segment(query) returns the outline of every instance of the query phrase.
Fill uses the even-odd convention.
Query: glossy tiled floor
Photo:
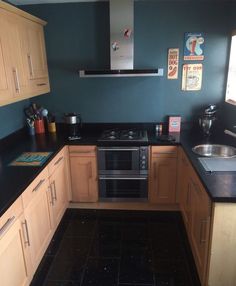
[[[66,212],[34,278],[31,286],[135,286],[199,286],[195,268],[180,215],[176,212],[165,212],[109,211],[79,210],[71,209]]]

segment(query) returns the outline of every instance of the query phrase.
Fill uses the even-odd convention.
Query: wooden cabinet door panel
[[[1,282],[1,286],[24,286],[29,285],[30,279],[31,274],[29,268],[27,268],[27,257],[25,251],[25,243],[24,238],[22,232],[21,224],[19,218],[5,232],[0,234],[0,264]]]
[[[63,160],[51,176],[50,178],[51,198],[51,205],[53,221],[54,228],[56,228],[58,225],[63,215],[67,205],[67,193],[66,186],[67,188],[66,179],[65,161],[63,157]]]
[[[164,158],[154,158],[152,159],[151,168],[151,174],[150,183],[151,187],[150,196],[151,202],[156,203],[175,203],[175,197],[176,191],[175,193],[176,183],[176,164],[177,166],[176,158],[168,158],[162,157]]]
[[[32,23],[30,20],[26,25],[28,44],[27,61],[28,59],[28,74],[30,79],[48,78],[48,72],[46,54],[43,26],[36,23]]]
[[[94,157],[83,157],[77,156],[75,157],[71,156],[70,159],[71,172],[72,188],[72,201],[77,202],[96,202],[98,199],[97,172],[97,168],[95,155]]]
[[[196,265],[199,275],[199,277],[203,285],[205,280],[208,252],[209,239],[210,223],[210,211],[211,205],[210,200],[202,186],[196,178],[195,174],[190,175],[190,182],[191,204],[191,219],[190,230],[191,242]]]
[[[33,267],[33,271],[36,269],[43,256],[44,253],[50,241],[52,234],[52,230],[49,211],[47,191],[48,189],[48,183],[46,180],[40,187],[37,191],[39,193],[32,200],[24,211],[24,213],[27,225],[29,239],[30,249],[30,254]]]

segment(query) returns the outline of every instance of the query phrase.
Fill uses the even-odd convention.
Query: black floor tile
[[[69,261],[60,261],[54,260],[50,268],[47,278],[47,280],[64,281],[69,281],[67,280],[74,281],[80,281],[82,276],[83,272],[85,266],[84,261],[77,260]]]
[[[124,257],[121,259],[120,266],[119,282],[122,283],[132,283],[147,284],[151,284],[154,282],[153,279],[153,274],[151,270],[151,262],[152,264],[151,258],[144,256],[136,255],[135,255],[128,257]]]
[[[31,286],[114,286],[200,286],[191,251],[181,217],[178,212],[158,212],[99,210],[86,210],[68,209],[65,214],[33,279]]]
[[[70,221],[68,226],[66,230],[64,235],[67,236],[92,236],[94,232],[95,228],[96,222],[95,220],[85,219],[74,219]]]
[[[65,236],[61,242],[60,247],[55,258],[55,260],[60,261],[58,262],[69,261],[79,261],[84,263],[87,257],[91,244],[91,238],[85,237],[74,236],[70,237]]]
[[[112,286],[117,286],[119,261],[118,259],[89,259],[87,263],[82,284],[81,286],[89,286],[87,285],[96,286],[103,286],[107,285]]]

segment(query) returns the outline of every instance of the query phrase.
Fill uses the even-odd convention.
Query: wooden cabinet
[[[57,155],[48,166],[49,172],[50,193],[49,196],[50,207],[51,217],[54,230],[58,225],[66,209],[68,204],[67,193],[67,187],[66,168],[66,164],[64,150],[63,148]]]
[[[206,278],[207,268],[208,255],[209,237],[210,226],[211,210],[211,202],[206,192],[198,178],[193,169],[191,169],[189,173],[189,190],[190,210],[190,214],[191,220],[188,227],[189,236],[196,265],[201,283],[204,284]]]
[[[98,201],[98,190],[97,169],[96,150],[96,146],[69,146],[70,163],[71,179],[72,187],[72,202],[94,202]]]
[[[32,265],[33,272],[35,271],[41,260],[53,234],[52,229],[48,204],[48,194],[49,190],[48,177],[48,171],[46,167],[40,174],[33,182],[24,192],[22,195],[24,209],[25,223],[26,228],[27,232],[27,241],[29,246],[30,254]]]
[[[1,49],[1,56],[3,64],[1,73],[3,74],[1,93],[0,103],[2,104],[7,103],[11,101],[15,101],[19,100],[23,97],[27,90],[27,85],[24,70],[22,52],[20,42],[20,28],[19,18],[15,15],[11,13],[0,8],[0,27]]]
[[[49,92],[50,91],[47,62],[45,45],[43,25],[31,21],[24,18],[22,21],[22,34],[21,41],[23,54],[24,66],[26,74],[29,91],[32,97],[33,96],[40,94]]]
[[[16,201],[0,219],[1,228],[0,229],[0,262],[1,284],[3,286],[24,286],[29,285],[32,275],[31,266],[29,258],[29,247],[26,238],[26,234],[24,228],[24,218],[22,214],[23,209],[20,196]]]
[[[186,156],[181,148],[179,148],[178,165],[178,198],[180,209],[182,213],[182,215],[186,228],[187,229],[188,229],[188,225],[190,222],[190,189],[189,180],[188,176],[190,171],[191,165],[188,160]]]
[[[6,3],[1,1],[0,4],[0,106],[8,104],[34,96],[49,92],[50,89],[49,84],[43,29],[45,22]]]
[[[191,247],[200,280],[202,285],[207,285],[208,258],[208,254],[210,241],[210,232],[211,212],[212,206],[211,201],[191,164],[187,158],[187,157],[182,149],[180,152],[179,160],[178,185],[179,199],[180,207]]]
[[[177,146],[152,146],[151,149],[150,170],[149,185],[149,200],[151,203],[166,204],[174,204],[176,201],[176,189],[177,155]]]

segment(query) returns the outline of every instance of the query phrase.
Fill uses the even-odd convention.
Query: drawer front
[[[0,218],[0,235],[6,231],[18,217],[22,214],[23,210],[22,197],[20,196],[7,210]]]
[[[177,156],[177,146],[152,146],[151,149],[151,156],[154,157],[161,157],[176,158]]]
[[[96,146],[92,145],[87,145],[89,146],[69,146],[69,152],[70,156],[77,156],[84,157],[95,156],[96,154]]]
[[[65,148],[63,148],[52,160],[48,165],[48,168],[49,176],[53,174],[53,173],[57,168],[61,164],[65,161]]]
[[[29,186],[23,193],[22,196],[23,205],[24,209],[25,209],[32,199],[42,190],[42,186],[49,181],[48,180],[48,170],[46,167],[37,177]]]

